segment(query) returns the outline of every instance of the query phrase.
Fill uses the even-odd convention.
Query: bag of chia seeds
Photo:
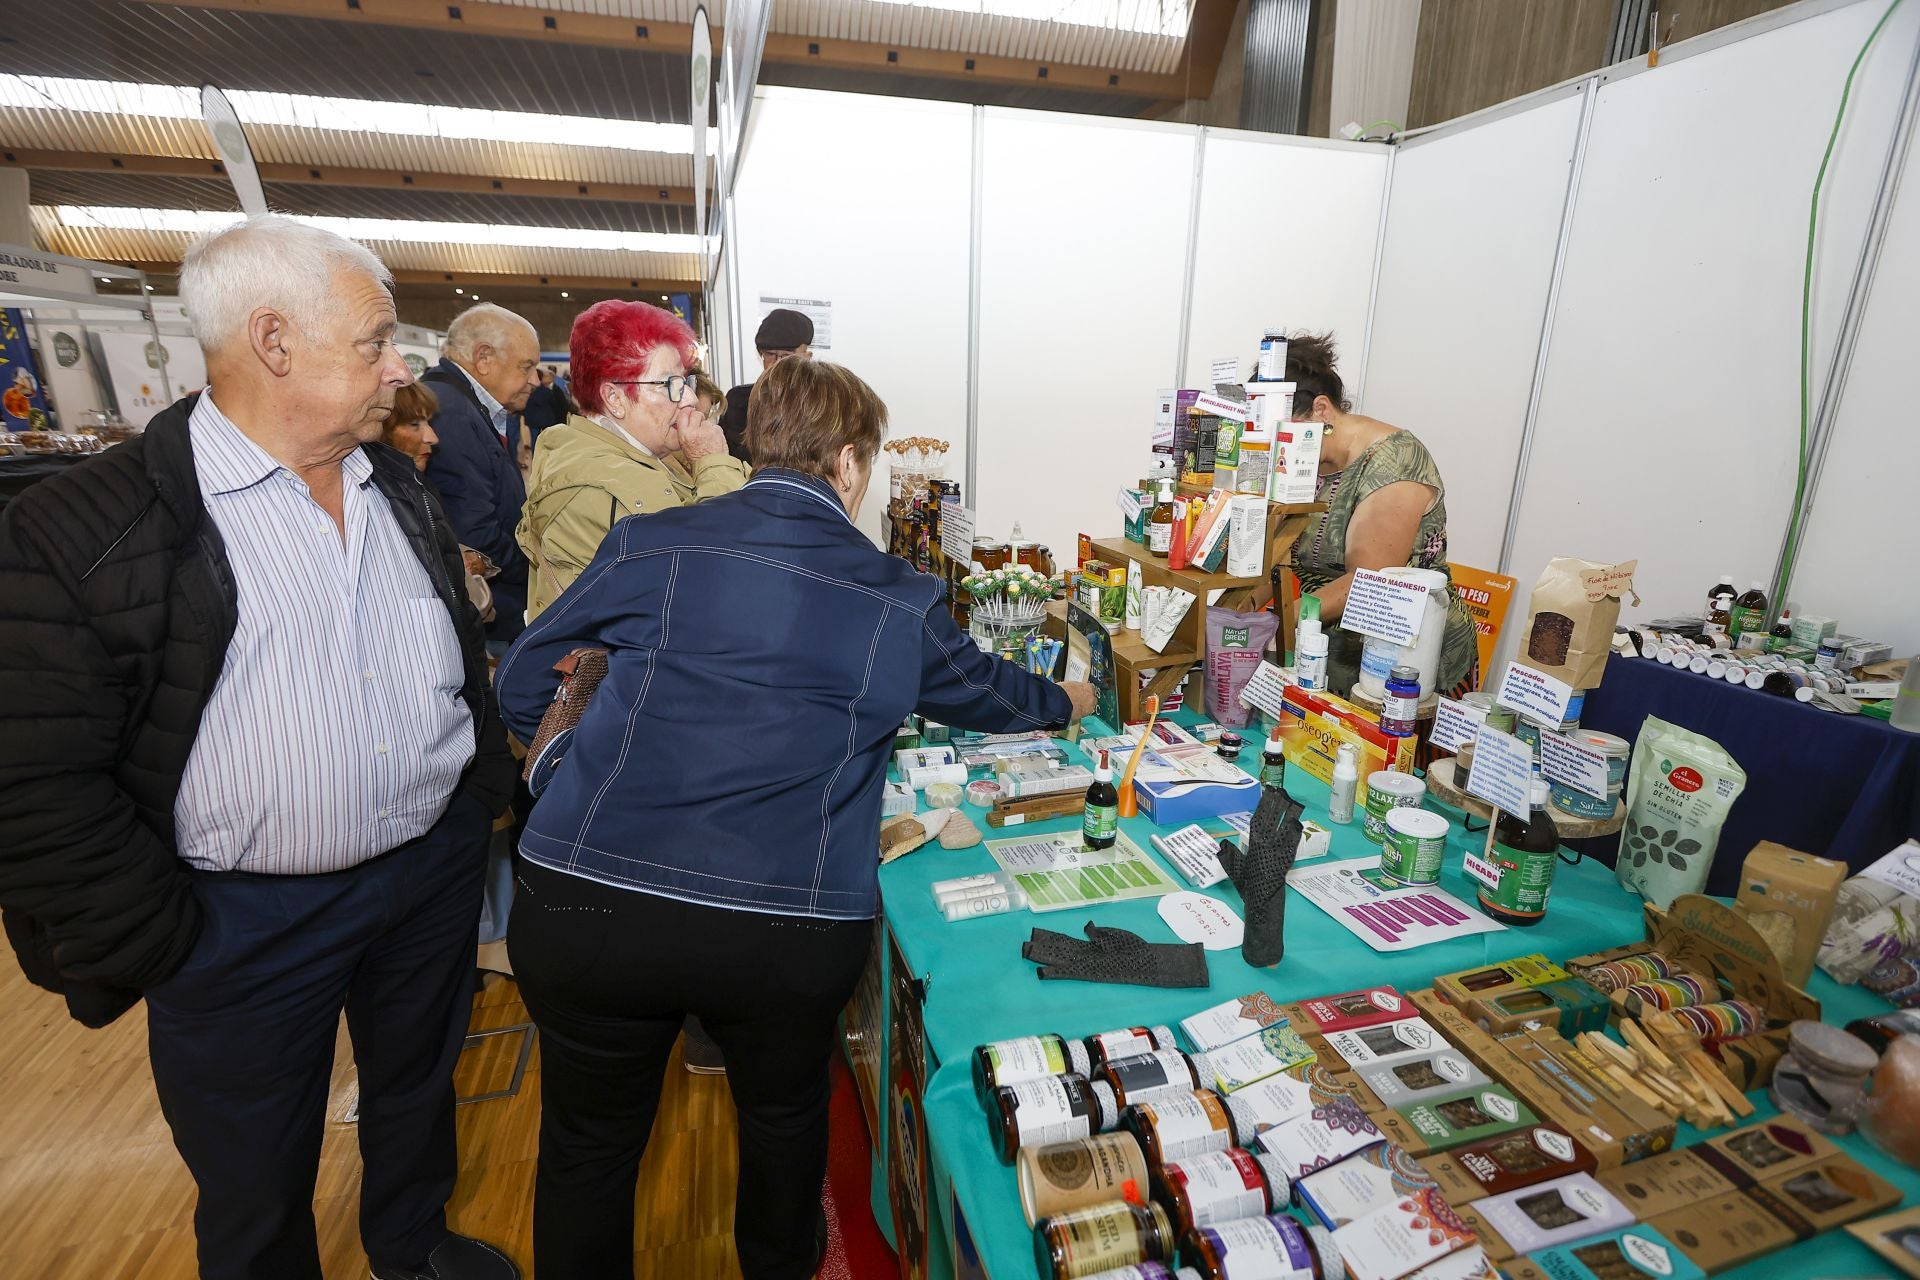
[[[1616,865],[1617,881],[1664,909],[1679,895],[1702,892],[1726,816],[1746,785],[1746,772],[1716,741],[1649,715],[1642,724],[1636,741],[1628,787],[1627,814]]]

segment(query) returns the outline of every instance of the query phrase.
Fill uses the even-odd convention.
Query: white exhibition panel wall
[[[890,436],[927,435],[951,441],[948,476],[965,477],[972,134],[971,109],[967,105],[761,87],[734,193],[737,243],[727,247],[738,282],[744,350],[733,360],[737,377],[748,379],[758,370],[751,345],[763,297],[819,299],[832,302],[831,345],[818,356],[846,366],[866,380],[889,406]],[[881,544],[886,492],[884,453],[858,524]]]
[[[1435,456],[1446,485],[1451,560],[1483,569],[1497,569],[1567,192],[1568,173],[1577,139],[1582,97],[1577,87],[1522,111],[1457,131],[1408,141],[1396,156],[1372,323],[1371,355],[1358,410],[1414,432]]]
[[[1797,435],[1800,286],[1807,231],[1807,199],[1848,67],[1885,6],[1871,2],[1848,5],[1605,83],[1599,91],[1566,259],[1532,458],[1510,570],[1526,589],[1551,556],[1639,560],[1638,590],[1649,615],[1695,608],[1719,571],[1731,568],[1740,582],[1770,576],[1792,501]],[[1870,206],[1920,13],[1909,5],[1890,24],[1856,79],[1850,113],[1827,176],[1816,270],[1814,346],[1815,402]],[[1906,417],[1887,418],[1874,441],[1853,437],[1858,457],[1880,446]],[[1843,598],[1864,599],[1872,585],[1862,579]]]
[[[1871,292],[1795,572],[1790,597],[1797,609],[1838,619],[1841,631],[1890,643],[1897,658],[1920,654],[1920,596],[1913,552],[1920,546],[1920,503],[1915,500],[1914,477],[1920,474],[1920,430],[1915,430],[1911,376],[1914,334],[1920,333],[1920,157],[1910,154]]]
[[[1236,357],[1243,375],[1252,369],[1266,327],[1333,332],[1341,343],[1343,375],[1355,386],[1360,378],[1382,201],[1385,197],[1390,156],[1384,146],[1209,129],[1206,134],[1189,332],[1180,386],[1206,387],[1212,360]]]
[[[1169,385],[1177,343],[1197,130],[1176,126],[989,108],[985,123],[979,329],[978,474],[977,525],[982,537],[1004,538],[1017,520],[1025,537],[1051,546],[1057,560],[1072,564],[1077,533],[1112,536],[1122,528],[1114,494],[1145,473],[1157,391]]]

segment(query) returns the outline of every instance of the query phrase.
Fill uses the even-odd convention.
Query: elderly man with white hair
[[[528,588],[528,562],[515,536],[527,495],[518,462],[519,418],[539,380],[539,341],[533,326],[514,312],[487,302],[465,309],[449,326],[442,361],[420,379],[436,393],[440,405],[431,422],[440,442],[428,464],[426,479],[439,492],[459,542],[487,554],[501,571],[490,583],[496,610],[487,632],[498,653],[523,630]]]
[[[207,1280],[318,1280],[322,1273],[312,1206],[338,1023],[344,1009],[358,1069],[362,1239],[376,1279],[517,1277],[505,1255],[448,1230],[444,1209],[456,1180],[453,1069],[468,1021],[482,869],[491,820],[508,802],[514,772],[488,682],[482,627],[463,590],[461,550],[411,460],[376,442],[407,368],[391,342],[396,320],[389,272],[364,246],[287,218],[261,215],[197,241],[183,259],[180,288],[208,363],[210,387],[158,414],[142,437],[26,492],[0,525],[0,906],[15,954],[30,980],[64,996],[74,1018],[101,1027],[145,999],[153,1079],[177,1147],[197,1183],[198,1273]]]

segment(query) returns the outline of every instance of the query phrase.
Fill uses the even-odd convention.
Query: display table
[[[1747,786],[1729,812],[1706,891],[1724,897],[1733,894],[1744,854],[1763,839],[1844,862],[1858,870],[1920,832],[1920,734],[1906,733],[1872,717],[1839,715],[1643,659],[1610,657],[1603,682],[1587,694],[1581,725],[1634,741],[1646,716],[1653,715],[1720,742],[1747,772]],[[1591,843],[1588,851],[1612,853],[1615,840]]]
[[[1289,895],[1286,959],[1272,970],[1246,967],[1237,949],[1209,953],[1210,987],[1182,990],[1039,980],[1019,949],[1035,926],[1076,934],[1088,919],[1133,930],[1152,941],[1171,940],[1152,899],[1040,914],[1025,911],[951,924],[934,909],[929,887],[934,881],[996,869],[985,847],[950,852],[932,845],[880,869],[887,937],[882,946],[907,973],[893,973],[888,988],[919,994],[918,1031],[924,1039],[925,1093],[903,1110],[925,1124],[906,1148],[924,1152],[931,1252],[927,1275],[1027,1280],[1036,1274],[1031,1232],[1020,1213],[1013,1170],[997,1161],[989,1145],[987,1122],[973,1091],[969,1055],[982,1042],[1041,1032],[1077,1037],[1120,1026],[1178,1022],[1182,1017],[1234,996],[1262,989],[1281,1002],[1386,982],[1407,990],[1428,986],[1433,976],[1540,950],[1559,960],[1642,938],[1640,900],[1618,888],[1609,869],[1593,862],[1559,869],[1548,916],[1540,927],[1483,934],[1396,953],[1376,953],[1301,896]],[[1851,1237],[1837,1231],[1730,1275],[1874,1274],[1885,1267]],[[1832,1023],[1888,1008],[1878,998],[1816,976],[1812,988]],[[1460,867],[1463,850],[1480,848],[1485,834],[1466,834],[1456,812],[1441,887],[1468,901],[1474,894]],[[1848,1150],[1907,1191],[1909,1200],[1920,1194],[1920,1175],[1888,1161],[1858,1137],[1843,1140]],[[1325,822],[1326,787],[1297,770],[1289,772],[1289,790],[1307,805],[1307,817]],[[1331,860],[1373,855],[1357,823],[1333,829]],[[1134,818],[1122,824],[1144,848],[1151,823]],[[1225,883],[1211,892],[1238,911],[1239,896]],[[884,1222],[889,1215],[885,1190],[876,1189],[875,1207]],[[1074,821],[1062,820],[1034,827],[1039,831],[1072,830]],[[891,1111],[902,1113],[896,1086]]]

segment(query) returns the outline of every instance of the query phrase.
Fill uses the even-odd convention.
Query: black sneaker
[[[424,1262],[413,1268],[373,1266],[370,1272],[371,1280],[520,1280],[521,1272],[515,1263],[499,1250],[478,1240],[455,1234],[450,1235],[437,1246]]]
[[[725,1064],[719,1047],[706,1033],[698,1019],[689,1015],[683,1023],[682,1047],[683,1063],[689,1072],[700,1075],[725,1075]]]

